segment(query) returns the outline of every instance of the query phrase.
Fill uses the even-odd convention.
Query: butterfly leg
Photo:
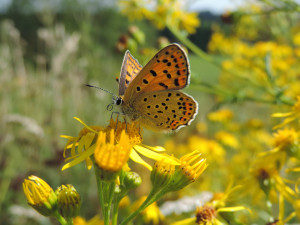
[[[117,112],[113,111],[111,114],[110,120],[114,119],[113,118],[114,113],[115,114],[119,114],[119,112]]]
[[[139,122],[139,134],[141,137],[141,126]]]
[[[118,111],[116,121],[115,133],[116,132],[119,121],[119,117],[120,113]]]
[[[127,133],[127,121],[125,116],[124,114],[123,120],[124,118],[125,126],[125,130]]]
[[[114,114],[117,114],[116,121],[115,131],[116,131],[118,126],[119,120],[119,115],[123,115],[124,117],[124,121],[126,125],[126,132],[127,130],[127,122],[125,118],[125,114],[122,112],[112,112],[111,115],[111,119],[112,119]]]

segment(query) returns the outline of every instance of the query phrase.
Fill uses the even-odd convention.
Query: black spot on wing
[[[157,75],[157,74],[154,70],[150,70],[150,72],[152,75],[152,76],[156,77]]]
[[[127,76],[132,77],[132,76],[128,71],[126,72]]]
[[[158,84],[166,89],[168,89],[168,86],[165,84],[161,82]]]

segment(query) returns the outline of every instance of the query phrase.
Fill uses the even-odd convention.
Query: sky
[[[192,7],[193,11],[209,11],[216,14],[221,14],[224,12],[236,9],[237,8],[245,3],[245,0],[197,0],[192,3],[193,5]]]
[[[192,11],[210,11],[217,14],[220,14],[228,10],[231,10],[237,8],[237,6],[243,4],[241,3],[246,1],[244,0],[192,0],[188,3],[190,3],[190,7]],[[11,1],[12,0],[0,0],[0,12],[3,12],[9,5]],[[59,2],[59,0],[58,1],[56,0],[55,3]],[[89,0],[85,0],[85,1],[89,1]],[[95,1],[93,0],[91,0],[91,1]]]
[[[221,14],[227,11],[232,11],[242,5],[246,2],[254,2],[257,0],[186,0],[189,4],[189,8],[193,11],[209,11],[215,14]],[[45,3],[54,5],[61,4],[59,3],[65,0],[46,0],[44,1],[36,0],[36,4],[37,8],[46,4]],[[12,0],[0,0],[0,12],[3,12],[9,5],[11,1]],[[111,2],[111,0],[80,0],[83,2],[103,2]],[[294,0],[299,4],[300,4],[300,0]],[[34,3],[35,0],[30,0]]]

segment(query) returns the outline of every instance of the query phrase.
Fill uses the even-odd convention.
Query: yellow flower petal
[[[300,172],[300,167],[295,167],[297,168],[291,168],[284,170],[288,173],[289,172]]]
[[[60,135],[61,138],[64,138],[69,139],[74,138],[72,136],[64,135]]]
[[[154,147],[146,145],[140,145],[142,146],[153,151],[158,152],[165,152],[166,150],[164,147],[160,146],[152,146]]]
[[[165,154],[161,154],[154,152],[147,148],[137,145],[136,145],[132,148],[141,154],[149,158],[153,159],[157,161],[164,159],[166,159],[170,162],[168,163],[173,163],[175,165],[179,165],[180,163],[178,159],[178,161],[173,157],[168,156],[170,155]]]
[[[152,167],[143,160],[137,153],[134,149],[135,148],[133,148],[130,154],[130,159],[137,163],[138,163],[144,166],[151,171],[152,171]]]
[[[188,218],[180,221],[174,222],[176,223],[171,223],[171,225],[186,225],[195,224],[196,219],[194,218]]]
[[[292,112],[289,112],[285,113],[274,113],[270,116],[275,117],[285,117],[290,115],[294,113]]]
[[[80,122],[83,126],[92,132],[98,133],[96,132],[98,131],[96,131],[89,126],[85,124],[82,120],[76,117],[72,117],[75,119]]]
[[[220,208],[216,211],[219,212],[233,212],[237,211],[246,210],[250,211],[251,210],[243,206],[237,206],[235,207],[226,207]]]
[[[78,164],[79,163],[83,161],[88,157],[94,153],[95,145],[92,145],[91,147],[82,153],[75,159],[71,162],[64,165],[62,169],[62,171],[73,166]]]

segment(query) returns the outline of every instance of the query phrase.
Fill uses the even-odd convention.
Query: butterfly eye
[[[120,98],[117,98],[115,104],[117,105],[121,105],[122,103],[122,98],[118,97]]]

